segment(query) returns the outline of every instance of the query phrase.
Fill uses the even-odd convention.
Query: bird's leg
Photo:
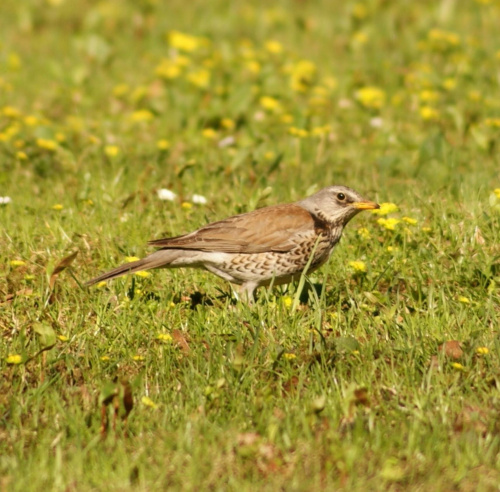
[[[234,292],[237,299],[238,300],[248,304],[253,304],[255,299],[254,298],[254,292],[257,286],[255,283],[248,282],[238,286],[234,286]]]

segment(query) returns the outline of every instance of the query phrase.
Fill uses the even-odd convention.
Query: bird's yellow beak
[[[359,210],[370,210],[379,209],[380,205],[374,202],[368,201],[365,201],[361,202],[356,202],[352,203],[353,207]]]

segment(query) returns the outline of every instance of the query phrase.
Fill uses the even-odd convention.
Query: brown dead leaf
[[[55,267],[51,275],[50,280],[50,288],[53,289],[58,275],[64,270],[72,264],[78,254],[78,249],[68,256],[62,259]]]
[[[456,417],[453,426],[454,431],[458,433],[459,432],[472,431],[478,433],[484,437],[488,430],[488,416],[486,412],[479,407],[471,405],[465,405],[461,412]]]
[[[186,354],[190,352],[190,348],[188,343],[184,335],[180,330],[176,329],[175,328],[172,332],[172,337],[182,351]]]
[[[464,353],[461,347],[461,342],[455,340],[451,340],[445,342],[439,346],[439,351],[444,353],[446,357],[456,360],[461,358],[464,354]]]
[[[116,424],[119,417],[126,426],[128,417],[134,405],[132,390],[130,383],[125,379],[119,381],[116,377],[113,383],[106,383],[103,387],[100,397],[101,407],[101,422],[100,433],[102,438],[106,437],[109,425],[109,416],[108,407],[112,407],[112,425],[113,431],[116,431]]]
[[[354,403],[357,405],[361,405],[367,407],[371,406],[370,405],[370,401],[367,388],[359,388],[354,390]]]
[[[16,297],[24,295],[25,296],[29,296],[33,294],[33,289],[25,288],[27,289],[21,289],[14,293],[8,294],[1,302],[0,300],[0,304],[6,303],[11,301]]]
[[[283,387],[283,392],[282,390],[283,396],[292,393],[296,391],[299,384],[299,378],[296,376],[292,376],[291,378],[284,382]]]

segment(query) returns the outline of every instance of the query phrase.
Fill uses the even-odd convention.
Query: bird
[[[340,239],[344,228],[351,219],[361,211],[379,209],[379,205],[362,197],[357,191],[345,186],[329,186],[306,198],[296,202],[265,207],[208,224],[190,233],[178,236],[152,240],[148,244],[158,249],[144,258],[119,266],[88,281],[88,286],[131,273],[158,268],[170,268],[191,267],[204,269],[230,282],[243,300],[252,304],[257,287],[282,285],[298,280],[303,273],[311,273],[326,262]]]

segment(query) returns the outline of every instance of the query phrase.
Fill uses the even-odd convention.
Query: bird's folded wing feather
[[[315,227],[315,221],[311,214],[301,207],[294,204],[287,204],[268,207],[256,210],[252,212],[231,217],[221,221],[209,224],[192,233],[181,236],[150,241],[149,244],[159,248],[174,249],[189,249],[203,251],[252,254],[268,251],[283,252],[289,251],[297,244],[298,236],[303,236],[308,233],[313,234]]]

